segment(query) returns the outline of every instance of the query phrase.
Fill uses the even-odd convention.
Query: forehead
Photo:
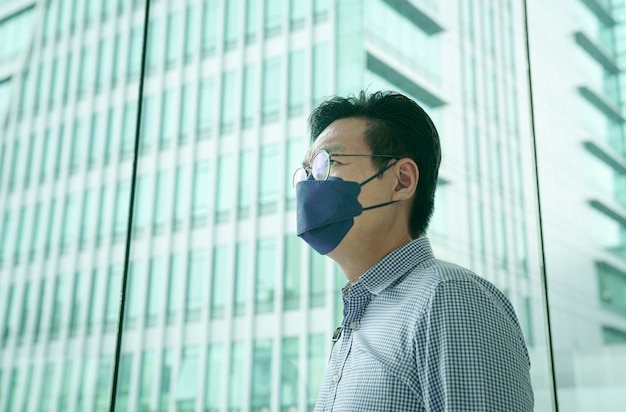
[[[324,150],[330,153],[340,153],[369,154],[371,151],[364,139],[364,135],[367,125],[365,119],[355,118],[347,118],[337,120],[330,124],[318,137],[305,154],[304,163],[308,165],[317,152]]]

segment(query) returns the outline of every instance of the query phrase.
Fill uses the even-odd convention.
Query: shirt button
[[[358,323],[353,321],[353,322],[349,323],[351,324],[349,325],[352,330],[354,330],[358,329]]]
[[[340,378],[339,375],[335,375],[332,377],[332,381],[335,383],[337,383],[338,382]]]

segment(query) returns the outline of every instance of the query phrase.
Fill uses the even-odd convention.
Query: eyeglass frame
[[[390,155],[368,154],[352,154],[330,153],[325,150],[319,150],[315,155],[312,160],[311,164],[313,164],[316,157],[323,153],[326,153],[328,157],[328,165],[326,174],[323,179],[317,179],[313,176],[314,180],[321,181],[327,180],[330,175],[330,171],[331,161],[333,156],[340,157],[375,157],[393,159],[397,159],[399,156]],[[312,167],[300,167],[295,170],[292,179],[292,184],[295,189],[296,184],[305,180],[309,178],[312,174]],[[306,178],[295,181],[297,173],[302,170],[306,174]]]

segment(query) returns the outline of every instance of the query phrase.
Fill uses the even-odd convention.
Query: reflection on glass
[[[240,341],[234,341],[231,346],[229,381],[229,386],[228,401],[229,411],[237,411],[241,410],[244,399],[243,387],[244,377],[244,370],[245,366],[244,361],[244,344]]]
[[[281,372],[281,398],[280,402],[281,410],[286,412],[297,409],[298,399],[298,389],[299,384],[298,373],[299,368],[298,361],[298,338],[293,337],[289,338],[283,338],[282,343]]]
[[[281,61],[280,56],[263,60],[263,73],[262,96],[262,119],[263,123],[267,123],[272,122],[278,119],[279,113],[281,94]]]
[[[193,411],[195,408],[195,402],[197,394],[197,385],[199,374],[199,367],[198,363],[199,351],[197,346],[187,346],[183,348],[181,365],[178,374],[176,384],[175,399],[177,411]]]
[[[228,279],[228,273],[231,273],[229,266],[230,255],[229,246],[219,245],[214,248],[213,253],[213,266],[211,292],[211,305],[210,314],[211,318],[223,318],[225,313],[227,297],[226,287]]]
[[[274,238],[265,238],[257,240],[257,260],[255,278],[255,308],[257,313],[271,312],[274,308],[274,282],[276,271],[276,242]]]
[[[285,246],[284,281],[284,293],[283,291],[284,301],[283,306],[285,310],[298,309],[300,301],[301,253],[301,244],[299,239],[294,236],[285,236]]]
[[[152,409],[151,397],[152,393],[152,388],[156,386],[154,381],[155,379],[155,366],[154,361],[155,355],[153,350],[145,350],[142,352],[139,384],[138,401],[138,411],[148,411]]]
[[[308,340],[307,365],[308,372],[306,389],[307,387],[307,407],[311,410],[315,403],[320,385],[321,385],[325,367],[324,358],[326,352],[325,347],[325,343],[326,335],[309,335]]]
[[[323,256],[311,250],[310,251],[309,300],[310,307],[319,307],[324,306],[325,302],[326,278],[326,258]]]
[[[254,341],[252,365],[252,388],[250,401],[251,403],[250,411],[259,412],[269,410],[272,378],[272,341],[269,339],[259,339]]]
[[[173,384],[173,351],[170,347],[163,351],[161,362],[161,380],[158,393],[159,393],[159,410],[168,410],[170,403],[170,395]]]
[[[159,256],[150,259],[148,283],[147,301],[145,315],[145,325],[148,327],[156,325],[157,319],[162,313],[161,308],[164,307],[163,303],[165,298],[164,291],[167,284],[167,261],[165,257]]]
[[[202,250],[196,250],[189,253],[189,260],[186,295],[185,296],[185,322],[197,321],[200,319],[204,297],[203,294],[207,272],[206,267],[206,252]]]
[[[249,279],[250,267],[249,260],[250,248],[248,242],[239,242],[236,246],[236,257],[235,280],[235,285],[234,308],[233,312],[235,316],[239,316],[243,315],[246,309],[246,304],[248,301]]]
[[[220,408],[226,395],[225,391],[226,383],[222,378],[222,372],[225,366],[225,350],[223,343],[213,343],[209,345],[208,350],[206,370],[205,409],[207,411],[218,411]]]

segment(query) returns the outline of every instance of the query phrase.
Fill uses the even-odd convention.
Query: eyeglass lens
[[[293,182],[292,182],[294,189],[296,185],[296,184],[307,179],[307,173],[305,169],[303,168],[298,168],[295,172],[293,178]]]
[[[313,160],[311,167],[311,172],[315,180],[326,180],[329,174],[330,170],[330,161],[328,152],[322,150],[316,154]]]

